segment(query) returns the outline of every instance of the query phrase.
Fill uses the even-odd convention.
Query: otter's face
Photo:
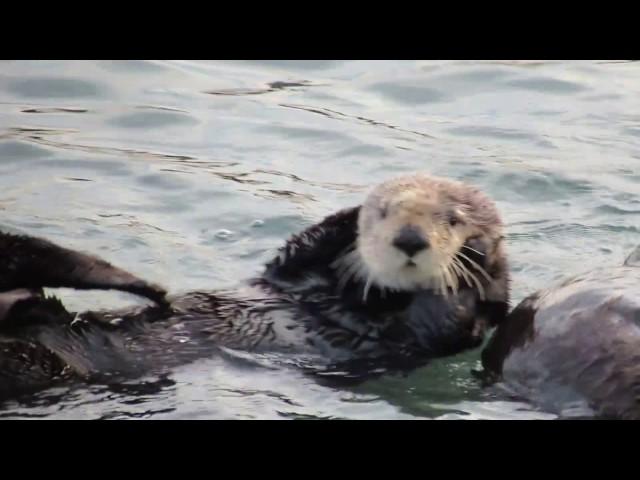
[[[413,290],[431,288],[443,290],[454,283],[455,269],[452,265],[456,262],[455,258],[467,239],[478,231],[468,216],[469,205],[462,203],[449,194],[452,190],[451,185],[446,186],[431,179],[412,178],[408,181],[400,179],[382,184],[371,193],[363,205],[359,216],[357,248],[366,271],[372,282],[380,287],[401,290]]]

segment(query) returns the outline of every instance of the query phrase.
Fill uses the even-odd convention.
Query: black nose
[[[428,241],[423,234],[418,228],[411,226],[404,226],[393,240],[393,245],[400,250],[406,253],[410,258],[420,251],[429,247]]]

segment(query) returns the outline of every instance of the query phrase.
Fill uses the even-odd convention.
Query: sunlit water
[[[640,64],[633,62],[415,62],[400,61],[296,62],[24,62],[0,61],[0,228],[18,230],[97,254],[175,292],[229,286],[257,272],[288,235],[341,208],[359,203],[369,186],[396,174],[420,170],[469,181],[485,189],[497,202],[507,224],[515,303],[536,289],[592,267],[618,264],[640,240]],[[328,388],[290,370],[273,370],[218,357],[182,367],[166,378],[150,378],[119,387],[56,389],[0,407],[1,417],[70,418],[497,418],[554,418],[525,404],[501,400],[482,390],[469,372],[480,365],[478,351],[436,362],[405,377],[388,377],[353,388]],[[126,294],[59,292],[72,309],[120,306],[138,301]]]

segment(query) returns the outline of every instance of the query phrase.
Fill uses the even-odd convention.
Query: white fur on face
[[[434,289],[440,289],[443,281],[447,284],[447,280],[444,276],[443,268],[449,264],[455,252],[459,250],[464,243],[464,238],[455,232],[448,236],[448,243],[441,248],[434,248],[438,243],[433,240],[438,234],[435,226],[428,238],[432,248],[425,249],[410,257],[405,253],[393,246],[394,235],[399,229],[388,229],[381,226],[369,234],[359,237],[357,249],[369,275],[378,286],[397,290]]]
[[[456,291],[458,285],[456,256],[469,236],[478,231],[467,215],[470,206],[455,200],[448,193],[455,188],[457,193],[467,188],[460,184],[425,176],[410,176],[397,178],[382,184],[373,190],[362,207],[359,217],[359,233],[355,251],[342,258],[351,266],[343,270],[359,277],[368,284],[374,284],[383,289],[403,290],[434,289],[445,293],[449,287]],[[410,226],[420,231],[430,246],[411,257],[393,245],[393,241],[404,226]],[[451,226],[450,221],[452,216],[458,220],[457,224]]]

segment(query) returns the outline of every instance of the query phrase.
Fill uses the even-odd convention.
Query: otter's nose
[[[410,257],[411,257],[422,250],[429,248],[429,243],[428,241],[419,229],[413,226],[404,226],[392,242],[395,247],[404,252]]]

